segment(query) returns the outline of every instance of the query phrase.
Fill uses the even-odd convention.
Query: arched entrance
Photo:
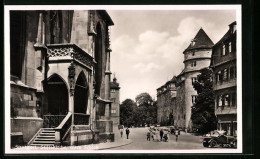
[[[82,113],[86,114],[87,107],[88,101],[88,93],[89,89],[88,87],[86,78],[83,72],[81,72],[77,79],[75,87],[74,100],[74,112],[77,113]]]
[[[52,114],[53,115],[64,115],[68,113],[68,91],[67,87],[65,83],[61,78],[61,77],[55,74],[48,80],[48,88],[47,92],[48,96],[48,113]]]

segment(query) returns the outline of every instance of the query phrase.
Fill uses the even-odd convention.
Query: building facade
[[[22,134],[22,140],[29,145],[75,145],[95,143],[114,139],[111,116],[110,85],[110,52],[109,26],[115,25],[106,11],[102,10],[80,11],[53,10],[51,11],[10,11],[10,49],[11,77],[10,81],[11,93],[11,143],[15,144],[17,136],[14,134]],[[42,139],[45,134],[49,134],[50,138],[47,142]]]
[[[196,100],[197,95],[197,91],[193,88],[193,82],[197,80],[197,75],[201,74],[200,73],[200,70],[206,67],[209,67],[210,65],[213,43],[212,41],[205,32],[202,28],[201,28],[191,42],[187,49],[185,49],[183,53],[184,55],[184,68],[180,74],[177,77],[176,88],[177,86],[176,107],[178,108],[176,114],[177,114],[175,122],[176,126],[184,128],[186,128],[189,130],[193,129],[192,128],[191,115],[191,108],[195,102]]]
[[[237,134],[237,96],[236,67],[236,22],[234,22],[229,25],[229,29],[225,35],[214,45],[212,52],[211,68],[213,69],[213,87],[215,94],[215,113],[217,117],[217,122],[218,122],[217,126],[218,130],[222,130],[226,131],[227,135],[236,136]]]
[[[174,117],[173,113],[175,113],[176,99],[176,87],[175,85],[176,79],[175,75],[173,78],[164,84],[164,85],[157,89],[157,123],[161,125],[173,125],[174,123]]]
[[[120,90],[119,83],[117,81],[116,77],[114,77],[112,82],[110,82],[111,95],[110,98],[112,102],[111,109],[111,120],[113,121],[113,125],[116,126],[118,126],[120,123]]]

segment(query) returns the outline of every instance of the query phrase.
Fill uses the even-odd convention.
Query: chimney
[[[235,33],[236,29],[236,21],[235,21],[229,25],[230,28],[228,29],[230,29],[232,34]]]

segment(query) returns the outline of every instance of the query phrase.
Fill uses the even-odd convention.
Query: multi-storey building
[[[195,102],[196,101],[197,93],[195,89],[193,87],[193,82],[197,80],[197,75],[200,74],[200,70],[210,65],[213,43],[211,40],[202,28],[198,31],[198,32],[195,37],[191,42],[187,49],[185,49],[183,53],[184,55],[184,66],[185,66],[182,72],[177,76],[177,80],[176,85],[177,87],[176,106],[178,109],[178,113],[177,111],[178,116],[176,116],[176,125],[178,122],[178,127],[188,128],[189,130],[192,128],[191,115],[191,108]]]
[[[107,12],[103,10],[77,10],[73,11],[59,10],[46,11],[40,10],[38,11],[10,11],[10,45],[11,81],[10,85],[11,89],[11,144],[17,144],[15,139],[17,134],[22,135],[22,140],[29,145],[61,145],[59,144],[76,145],[107,141],[108,140],[113,141],[114,137],[112,125],[111,114],[110,87],[110,59],[109,26],[115,25]],[[47,140],[42,139],[43,134],[49,134]]]
[[[175,109],[176,91],[175,83],[176,81],[176,77],[174,76],[173,78],[164,84],[164,85],[157,89],[157,123],[163,125],[173,125],[174,121],[174,117],[173,113],[177,112],[173,110],[175,110]]]
[[[214,73],[213,76],[213,88],[215,92],[215,113],[217,117],[218,124],[217,126],[218,130],[223,130],[227,132],[227,135],[236,135],[237,127],[237,104],[236,100],[237,96],[236,92],[237,86],[236,79],[236,32],[236,22],[234,22],[229,25],[229,29],[225,35],[214,45],[212,52],[211,67]]]
[[[110,88],[111,94],[110,98],[112,102],[111,109],[111,120],[113,121],[113,125],[116,126],[118,126],[120,123],[120,90],[119,83],[117,81],[116,77],[114,77],[112,82],[110,82]]]

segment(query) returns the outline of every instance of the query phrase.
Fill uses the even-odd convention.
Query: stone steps
[[[49,147],[54,146],[55,142],[55,131],[52,129],[47,128],[43,128],[35,138],[29,146],[40,146]]]

